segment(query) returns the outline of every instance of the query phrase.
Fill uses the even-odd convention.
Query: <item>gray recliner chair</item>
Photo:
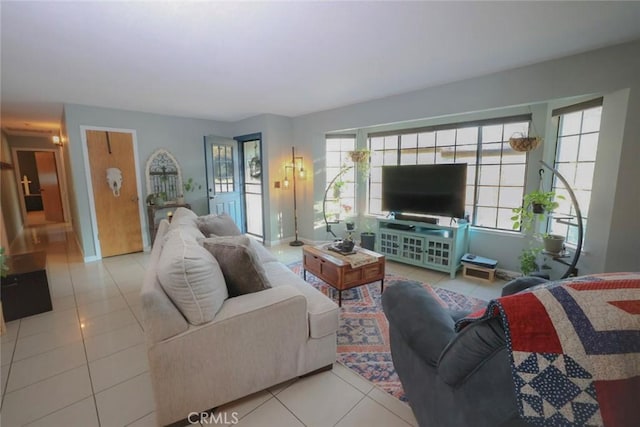
[[[386,289],[382,296],[383,309],[388,320],[393,362],[419,426],[459,427],[466,426],[528,426],[519,416],[505,335],[500,320],[496,318],[471,324],[456,334],[453,323],[467,314],[450,312],[418,284],[410,282],[401,282]],[[527,284],[521,282],[505,288],[505,294],[519,291],[532,285],[540,283],[540,279]]]

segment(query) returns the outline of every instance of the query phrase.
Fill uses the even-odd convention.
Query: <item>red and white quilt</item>
[[[523,419],[537,425],[578,426],[640,426],[640,273],[610,273],[576,278],[539,285],[530,291],[500,298],[490,302],[486,310],[473,314],[455,324],[458,331],[471,322],[498,316],[502,319],[511,356],[512,371],[520,413]]]

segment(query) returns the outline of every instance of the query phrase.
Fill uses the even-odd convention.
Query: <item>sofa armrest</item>
[[[443,350],[455,335],[453,319],[439,301],[427,292],[421,285],[414,282],[400,282],[385,289],[382,295],[382,303],[385,314],[389,321],[391,328],[399,332],[404,342],[414,350],[416,354],[432,366],[436,366]]]
[[[191,325],[187,331],[154,344],[148,349],[149,365],[156,403],[158,420],[164,424],[188,417],[189,412],[218,406],[292,378],[297,375],[303,349],[308,337],[306,298],[292,286],[281,286],[228,299],[212,322],[197,326]]]
[[[290,312],[289,316],[293,318],[298,317],[303,324],[307,326],[307,318],[306,298],[294,286],[280,286],[261,291],[238,296],[226,300],[212,322],[196,326],[191,325],[187,331],[163,341],[166,342],[196,333],[201,330],[223,327],[229,327],[231,323],[244,322],[249,317],[255,317],[262,318],[264,322],[279,312]]]

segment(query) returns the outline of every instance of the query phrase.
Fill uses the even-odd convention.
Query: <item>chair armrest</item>
[[[500,318],[492,318],[471,324],[462,329],[442,352],[438,365],[438,374],[447,385],[457,387],[493,357],[506,350],[506,336]],[[510,366],[506,362],[505,367]]]
[[[529,276],[524,276],[512,280],[503,286],[501,296],[508,296],[522,291],[538,285],[549,281],[545,279],[539,277]]]
[[[389,321],[391,328],[399,332],[403,340],[418,355],[432,366],[436,366],[441,353],[455,335],[453,319],[441,303],[419,284],[412,282],[400,282],[385,289],[382,295],[382,303],[384,312]]]

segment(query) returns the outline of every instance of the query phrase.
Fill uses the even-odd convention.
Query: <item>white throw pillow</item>
[[[160,283],[165,292],[189,322],[194,325],[199,325],[211,321],[215,316],[228,296],[227,288],[223,274],[218,263],[212,254],[183,232],[176,230],[169,237],[164,245],[159,259],[157,275]]]

